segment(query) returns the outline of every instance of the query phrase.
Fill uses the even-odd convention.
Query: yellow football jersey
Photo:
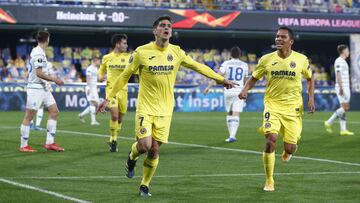
[[[174,87],[176,76],[180,66],[187,67],[217,81],[219,83],[223,83],[224,78],[205,65],[199,63],[195,61],[189,56],[178,46],[170,44],[165,48],[158,47],[153,41],[148,44],[138,47],[132,55],[130,59],[130,64],[118,78],[111,93],[107,97],[107,99],[114,97],[119,90],[125,86],[132,73],[136,73],[138,70],[140,80],[137,107],[137,112],[155,116],[171,116],[174,108]]]
[[[117,78],[124,70],[128,64],[129,63],[129,59],[131,55],[128,53],[119,53],[111,52],[110,54],[104,55],[102,59],[102,63],[100,67],[98,75],[99,75],[99,79],[103,77],[105,73],[107,74],[106,89],[106,94],[109,94],[112,88],[113,84]],[[127,91],[128,89],[127,85],[123,86],[123,90]]]
[[[291,55],[285,59],[280,58],[276,51],[262,57],[252,75],[254,78],[259,79],[264,76],[265,76],[268,81],[266,88],[264,100],[265,110],[288,115],[297,115],[301,114],[303,110],[302,89],[302,74],[305,78],[310,79],[312,75],[308,60],[306,56],[295,51],[292,51]]]

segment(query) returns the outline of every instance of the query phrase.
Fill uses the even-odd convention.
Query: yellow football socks
[[[110,138],[110,142],[118,140],[117,139],[119,125],[118,121],[116,121],[110,120],[109,123],[110,131],[111,135]]]
[[[263,160],[264,168],[266,176],[266,183],[274,183],[273,175],[275,163],[275,151],[271,153],[269,153],[263,152]]]
[[[136,145],[137,147],[137,142],[133,143],[133,144],[131,148],[130,159],[133,160],[137,160],[139,158],[140,154],[138,151]]]
[[[145,185],[145,186],[149,187],[150,182],[155,172],[159,162],[159,157],[158,157],[155,159],[151,159],[147,157],[144,161],[143,166],[143,177],[141,183],[141,185]]]

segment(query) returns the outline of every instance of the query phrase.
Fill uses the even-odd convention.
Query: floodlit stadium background
[[[229,144],[223,142],[227,134],[226,129],[222,87],[215,87],[209,95],[201,93],[209,81],[202,76],[188,69],[182,68],[178,74],[175,92],[176,103],[170,138],[171,143],[162,148],[162,160],[153,182],[152,191],[155,195],[152,200],[158,202],[240,202],[264,201],[323,202],[327,201],[342,202],[353,202],[360,199],[357,188],[360,181],[359,135],[360,85],[360,0],[339,1],[304,0],[294,1],[271,0],[205,1],[182,0],[158,1],[30,1],[2,0],[0,7],[0,180],[6,179],[18,185],[0,181],[0,202],[60,202],[64,201],[119,202],[140,201],[136,195],[138,180],[133,181],[123,178],[123,164],[133,138],[133,123],[137,92],[138,77],[131,77],[129,89],[129,111],[123,129],[119,153],[109,155],[106,145],[109,115],[99,115],[100,127],[87,126],[78,122],[77,113],[87,105],[84,89],[86,68],[92,56],[102,56],[109,51],[111,34],[125,33],[129,36],[129,52],[153,39],[151,24],[159,15],[170,15],[174,22],[174,31],[171,43],[179,45],[193,58],[217,71],[221,63],[229,58],[229,49],[233,46],[239,46],[242,51],[241,59],[249,64],[250,72],[254,70],[258,60],[261,56],[274,50],[274,35],[277,28],[284,25],[294,29],[297,37],[293,48],[309,57],[316,82],[315,100],[317,112],[314,116],[304,115],[304,131],[297,156],[290,164],[275,163],[279,183],[276,194],[266,194],[261,191],[263,172],[260,154],[263,147],[263,138],[257,134],[256,129],[260,125],[265,81],[260,81],[251,93],[244,112],[240,117],[241,121],[238,133],[238,142]],[[36,154],[20,154],[16,151],[19,143],[19,128],[26,102],[26,81],[29,53],[36,43],[33,36],[39,29],[51,32],[50,46],[46,51],[47,57],[53,64],[57,75],[65,80],[66,86],[59,88],[53,85],[53,93],[61,112],[58,124],[58,139],[67,150],[62,154],[40,152]],[[338,55],[335,49],[339,43],[350,45],[351,57],[349,61],[351,77],[351,110],[348,114],[348,127],[357,134],[352,137],[340,137],[335,134],[328,136],[322,128],[323,122],[339,105],[334,89],[335,74],[333,64]],[[31,143],[40,148],[44,138],[44,132],[31,132]],[[100,96],[104,98],[104,85],[99,85]],[[141,174],[141,166],[137,166],[137,175]],[[279,141],[278,154],[282,147]]]

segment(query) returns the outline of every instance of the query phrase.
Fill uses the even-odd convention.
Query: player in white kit
[[[35,124],[34,126],[33,121],[33,119],[30,124],[31,128],[31,129],[36,130],[42,130],[41,125],[42,120],[44,112],[44,106],[41,106],[37,111],[36,115]],[[54,72],[52,63],[48,61],[47,64],[47,69],[48,73],[52,76],[54,76]]]
[[[336,110],[330,118],[326,121],[324,123],[325,128],[328,133],[332,133],[333,132],[331,127],[334,121],[339,117],[340,127],[340,135],[354,135],[354,133],[349,131],[346,127],[346,119],[345,112],[349,110],[350,106],[350,99],[351,95],[350,90],[350,84],[349,67],[346,61],[350,54],[348,46],[342,44],[338,45],[337,49],[339,56],[335,61],[334,65],[336,76],[336,83],[335,88],[337,95],[339,101],[341,106]]]
[[[223,75],[226,79],[235,81],[239,85],[234,88],[230,89],[224,88],[224,96],[225,106],[227,113],[226,121],[228,129],[229,137],[225,141],[229,143],[236,141],[236,134],[240,123],[240,119],[239,115],[243,110],[244,104],[244,100],[239,100],[238,96],[242,90],[247,77],[248,77],[248,65],[244,62],[239,59],[241,51],[239,47],[233,47],[230,52],[231,58],[230,60],[224,61],[219,70],[219,74]],[[209,90],[215,83],[212,81],[204,91],[205,94],[207,94]]]
[[[24,152],[36,152],[36,150],[32,148],[28,145],[28,141],[30,132],[30,123],[38,109],[43,106],[48,108],[49,114],[47,125],[47,132],[46,141],[44,148],[48,150],[59,151],[64,151],[64,149],[58,146],[54,141],[55,136],[56,132],[58,109],[55,100],[50,91],[50,81],[54,82],[58,85],[63,85],[64,83],[61,79],[51,76],[50,75],[47,68],[47,59],[44,50],[48,46],[50,38],[50,34],[45,31],[39,31],[36,37],[38,44],[38,46],[32,49],[30,56],[30,63],[27,90],[27,96],[26,109],[24,118],[20,127],[21,139],[21,143],[19,151]]]
[[[86,69],[86,75],[87,85],[85,89],[86,93],[87,99],[90,105],[82,112],[78,115],[81,122],[85,123],[85,121],[84,116],[90,113],[91,117],[91,125],[99,125],[99,124],[96,120],[96,109],[98,105],[99,101],[99,97],[97,89],[98,73],[98,69],[100,65],[100,59],[96,57],[95,56],[92,60],[92,64]]]

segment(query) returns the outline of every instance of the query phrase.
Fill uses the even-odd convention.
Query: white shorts
[[[224,93],[225,107],[227,112],[233,111],[234,112],[242,112],[243,110],[244,104],[244,100],[240,100],[238,96],[240,94],[236,92],[226,92]]]
[[[51,92],[50,91],[46,91],[43,89],[27,89],[27,98],[26,107],[27,109],[38,110],[39,108],[48,107],[54,104],[56,104],[56,102]]]
[[[91,88],[87,86],[86,86],[85,90],[87,99],[89,102],[93,101],[99,103],[99,97],[98,93],[97,88]]]
[[[350,103],[350,96],[351,98],[350,88],[348,87],[343,87],[343,93],[342,97],[339,93],[340,90],[338,86],[335,87],[335,88],[338,99],[340,103]]]

